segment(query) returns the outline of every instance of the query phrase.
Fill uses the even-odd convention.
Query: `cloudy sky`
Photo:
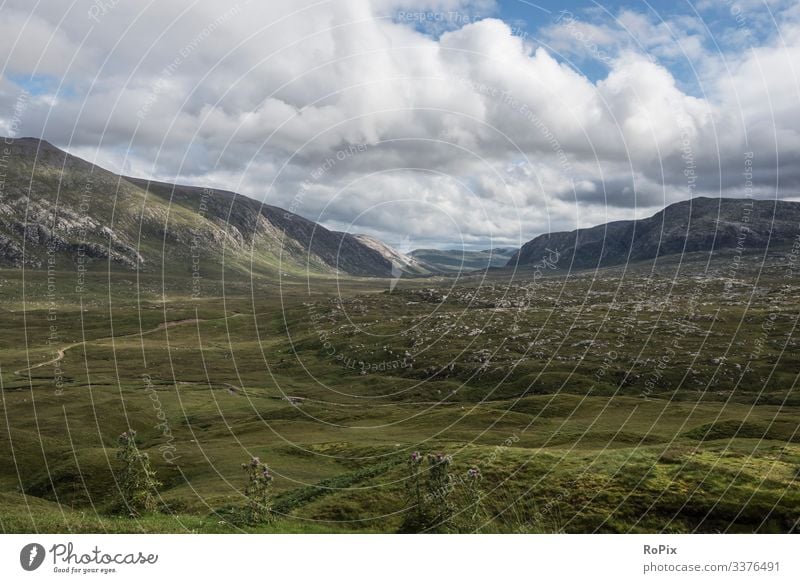
[[[37,136],[110,169],[136,176],[226,188],[291,210],[336,229],[373,234],[402,247],[518,245],[539,233],[652,214],[666,204],[700,195],[793,198],[800,193],[800,5],[794,0],[725,0],[594,2],[459,0],[276,0],[262,1],[6,0],[0,4],[0,135]]]

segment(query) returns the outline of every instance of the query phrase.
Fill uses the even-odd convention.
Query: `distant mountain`
[[[419,249],[412,251],[409,255],[433,272],[448,273],[486,269],[490,267],[500,267],[505,266],[509,259],[517,252],[517,248],[496,248],[487,250],[477,251],[453,250]]]
[[[800,227],[800,202],[699,197],[671,205],[651,217],[645,219],[613,222],[589,228],[540,235],[527,243],[508,262],[508,267],[540,264],[544,261],[554,262],[556,255],[558,269],[608,266],[653,259],[660,256],[727,249],[760,249],[790,245],[797,235]]]
[[[80,264],[90,268],[100,265],[154,271],[164,268],[190,274],[201,266],[207,274],[224,263],[226,269],[262,272],[288,271],[341,272],[358,276],[392,277],[392,264],[382,254],[350,234],[331,231],[298,215],[231,192],[162,183],[120,176],[66,153],[43,140],[24,138],[4,141],[8,149],[2,160],[3,186],[0,202],[0,265],[41,267],[51,261],[60,269],[75,268]]]

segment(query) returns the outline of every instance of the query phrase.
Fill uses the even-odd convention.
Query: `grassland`
[[[662,258],[659,264],[573,273],[493,271],[458,277],[403,279],[391,290],[387,280],[284,276],[202,280],[202,293],[192,297],[192,281],[168,274],[88,273],[81,292],[75,291],[75,273],[25,269],[0,271],[0,359],[2,390],[0,428],[0,531],[12,532],[396,532],[407,510],[408,474],[405,461],[413,450],[453,455],[452,476],[479,468],[484,509],[478,527],[481,532],[783,532],[795,531],[800,514],[800,400],[796,386],[800,362],[796,325],[800,299],[789,250],[767,256]],[[117,435],[134,427],[163,484],[159,491],[159,512],[133,519],[119,512]],[[273,469],[275,522],[245,527],[230,518],[244,502],[241,463],[257,455]]]

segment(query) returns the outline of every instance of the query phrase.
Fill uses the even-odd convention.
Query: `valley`
[[[115,271],[86,273],[84,289],[77,293],[73,271],[3,270],[0,351],[2,378],[0,527],[6,532],[396,532],[409,511],[407,459],[415,451],[452,455],[451,478],[456,497],[466,471],[479,470],[483,510],[470,529],[486,532],[784,532],[797,528],[800,468],[797,328],[800,290],[788,276],[795,267],[792,248],[741,255],[735,279],[730,277],[731,254],[661,257],[658,261],[572,273],[519,268],[423,278],[377,279],[322,275],[201,281],[202,294],[193,294],[191,277]],[[130,519],[118,512],[116,437],[134,428],[160,479],[158,511]],[[243,526],[231,517],[244,502],[241,464],[255,455],[273,471],[275,522]]]

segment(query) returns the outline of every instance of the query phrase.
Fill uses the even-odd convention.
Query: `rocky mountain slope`
[[[660,256],[731,249],[750,250],[791,245],[800,232],[800,202],[699,197],[668,206],[662,211],[646,219],[613,222],[589,228],[540,235],[527,243],[508,262],[507,266],[532,266],[544,263],[561,269],[576,269],[615,265],[653,259]]]
[[[396,276],[398,271],[406,274],[417,275],[424,275],[439,272],[425,264],[410,254],[405,253],[390,246],[374,237],[362,234],[356,234],[355,237],[363,244],[373,249],[378,252],[387,260],[391,263]]]
[[[303,217],[231,192],[168,184],[120,176],[68,154],[45,141],[31,138],[5,140],[0,172],[0,265],[41,267],[52,263],[57,269],[111,267],[152,271],[168,268],[191,274],[203,265],[207,272],[222,264],[228,269],[263,272],[286,271],[338,272],[359,276],[392,277],[392,264],[382,254],[352,235],[331,231]]]

